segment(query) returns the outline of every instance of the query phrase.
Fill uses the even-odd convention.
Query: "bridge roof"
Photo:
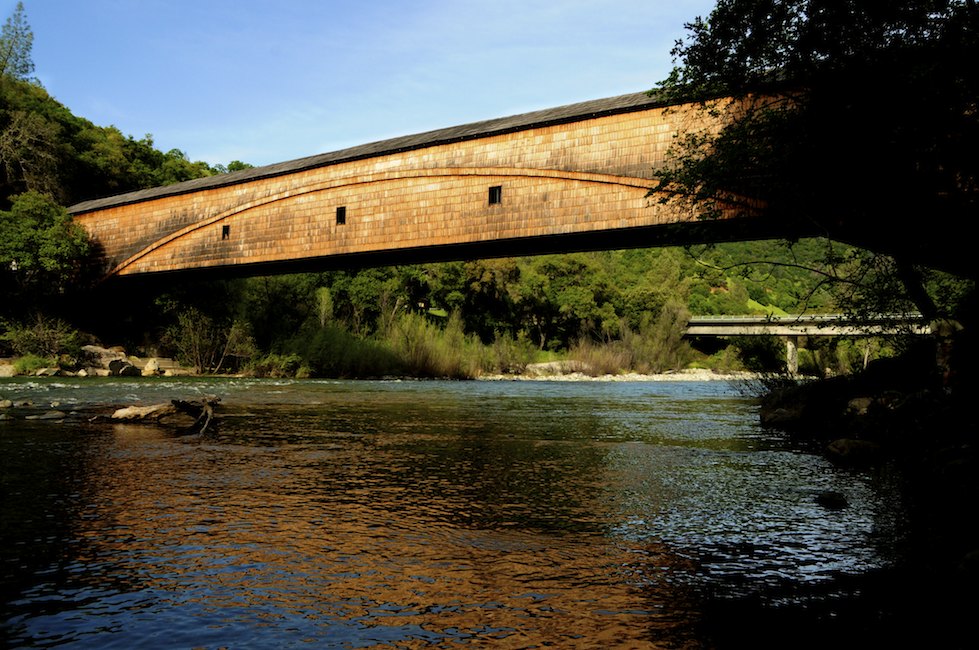
[[[456,142],[525,130],[538,127],[579,121],[609,115],[638,111],[665,105],[662,100],[643,92],[583,102],[506,117],[487,120],[374,142],[345,149],[225,174],[218,175],[81,202],[70,207],[68,212],[75,214],[207,189],[237,184],[350,161]]]

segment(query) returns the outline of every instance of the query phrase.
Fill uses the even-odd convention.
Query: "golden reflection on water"
[[[563,481],[562,470],[581,472],[579,451],[572,461],[548,449],[536,470],[554,483],[505,481],[505,469],[461,455],[459,462],[430,468],[423,451],[405,455],[403,442],[358,440],[342,447],[329,440],[294,446],[262,447],[168,438],[144,426],[116,425],[112,454],[87,468],[91,507],[77,522],[77,562],[102,563],[98,571],[123,590],[165,594],[166,607],[183,608],[212,627],[251,624],[301,626],[313,638],[332,625],[355,626],[361,639],[408,646],[442,640],[491,640],[501,647],[524,647],[549,643],[579,647],[648,647],[665,638],[674,648],[693,638],[694,602],[668,579],[672,572],[689,567],[687,562],[652,544],[634,547],[612,539],[600,517],[601,475],[593,476],[582,491],[578,478]],[[541,510],[526,518],[519,497]],[[597,472],[601,465],[597,455],[589,465]],[[568,514],[580,524],[568,526]]]
[[[797,585],[833,583],[833,575],[881,566],[891,512],[868,480],[759,432],[752,412],[714,387],[520,385],[437,382],[412,384],[255,382],[219,384],[230,391],[213,438],[180,437],[165,429],[139,425],[6,425],[0,443],[11,499],[0,505],[13,525],[4,527],[0,557],[13,597],[3,602],[7,631],[20,646],[235,648],[296,646],[345,648],[442,647],[709,647],[716,634],[716,608],[769,589],[774,598],[795,597]],[[821,489],[844,491],[852,506],[828,513],[812,497]]]

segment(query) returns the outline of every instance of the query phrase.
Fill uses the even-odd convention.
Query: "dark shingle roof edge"
[[[603,116],[649,109],[666,105],[663,100],[645,92],[583,102],[506,117],[487,120],[374,142],[341,150],[240,171],[201,178],[165,186],[150,188],[77,203],[67,209],[73,215],[175,195],[238,184],[340,163],[455,142],[485,137],[563,123],[569,123]]]

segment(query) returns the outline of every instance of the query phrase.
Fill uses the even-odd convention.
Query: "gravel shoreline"
[[[621,374],[592,376],[578,371],[563,373],[532,372],[519,375],[490,375],[480,376],[477,380],[488,381],[583,381],[622,382],[638,382],[689,381],[693,382],[706,381],[728,381],[749,380],[756,377],[756,373],[744,372],[719,373],[706,369],[689,369],[666,373],[652,374],[625,373]]]
[[[656,374],[623,373],[621,374],[591,375],[576,369],[575,363],[564,361],[529,365],[523,374],[517,375],[509,374],[485,375],[477,377],[477,380],[488,381],[548,381],[591,382],[595,381],[608,382],[637,382],[690,381],[694,382],[705,381],[728,381],[749,380],[756,377],[756,373],[744,372],[732,372],[722,373],[707,369],[688,369]],[[0,377],[7,378],[17,376],[13,365],[5,360],[0,360]]]

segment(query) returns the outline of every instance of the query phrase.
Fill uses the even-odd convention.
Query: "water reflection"
[[[569,385],[257,383],[229,387],[219,433],[211,439],[179,438],[157,428],[132,425],[27,428],[6,424],[2,444],[18,505],[4,507],[5,587],[18,594],[3,606],[12,645],[130,647],[136,642],[177,647],[278,647],[311,643],[319,647],[411,646],[460,642],[589,647],[699,646],[706,642],[699,624],[705,594],[742,595],[765,583],[820,581],[844,572],[862,572],[885,561],[872,537],[878,510],[887,508],[868,478],[834,472],[818,458],[794,451],[755,428],[750,407],[717,387]],[[844,490],[853,507],[831,513],[814,505],[814,491],[829,488]]]

